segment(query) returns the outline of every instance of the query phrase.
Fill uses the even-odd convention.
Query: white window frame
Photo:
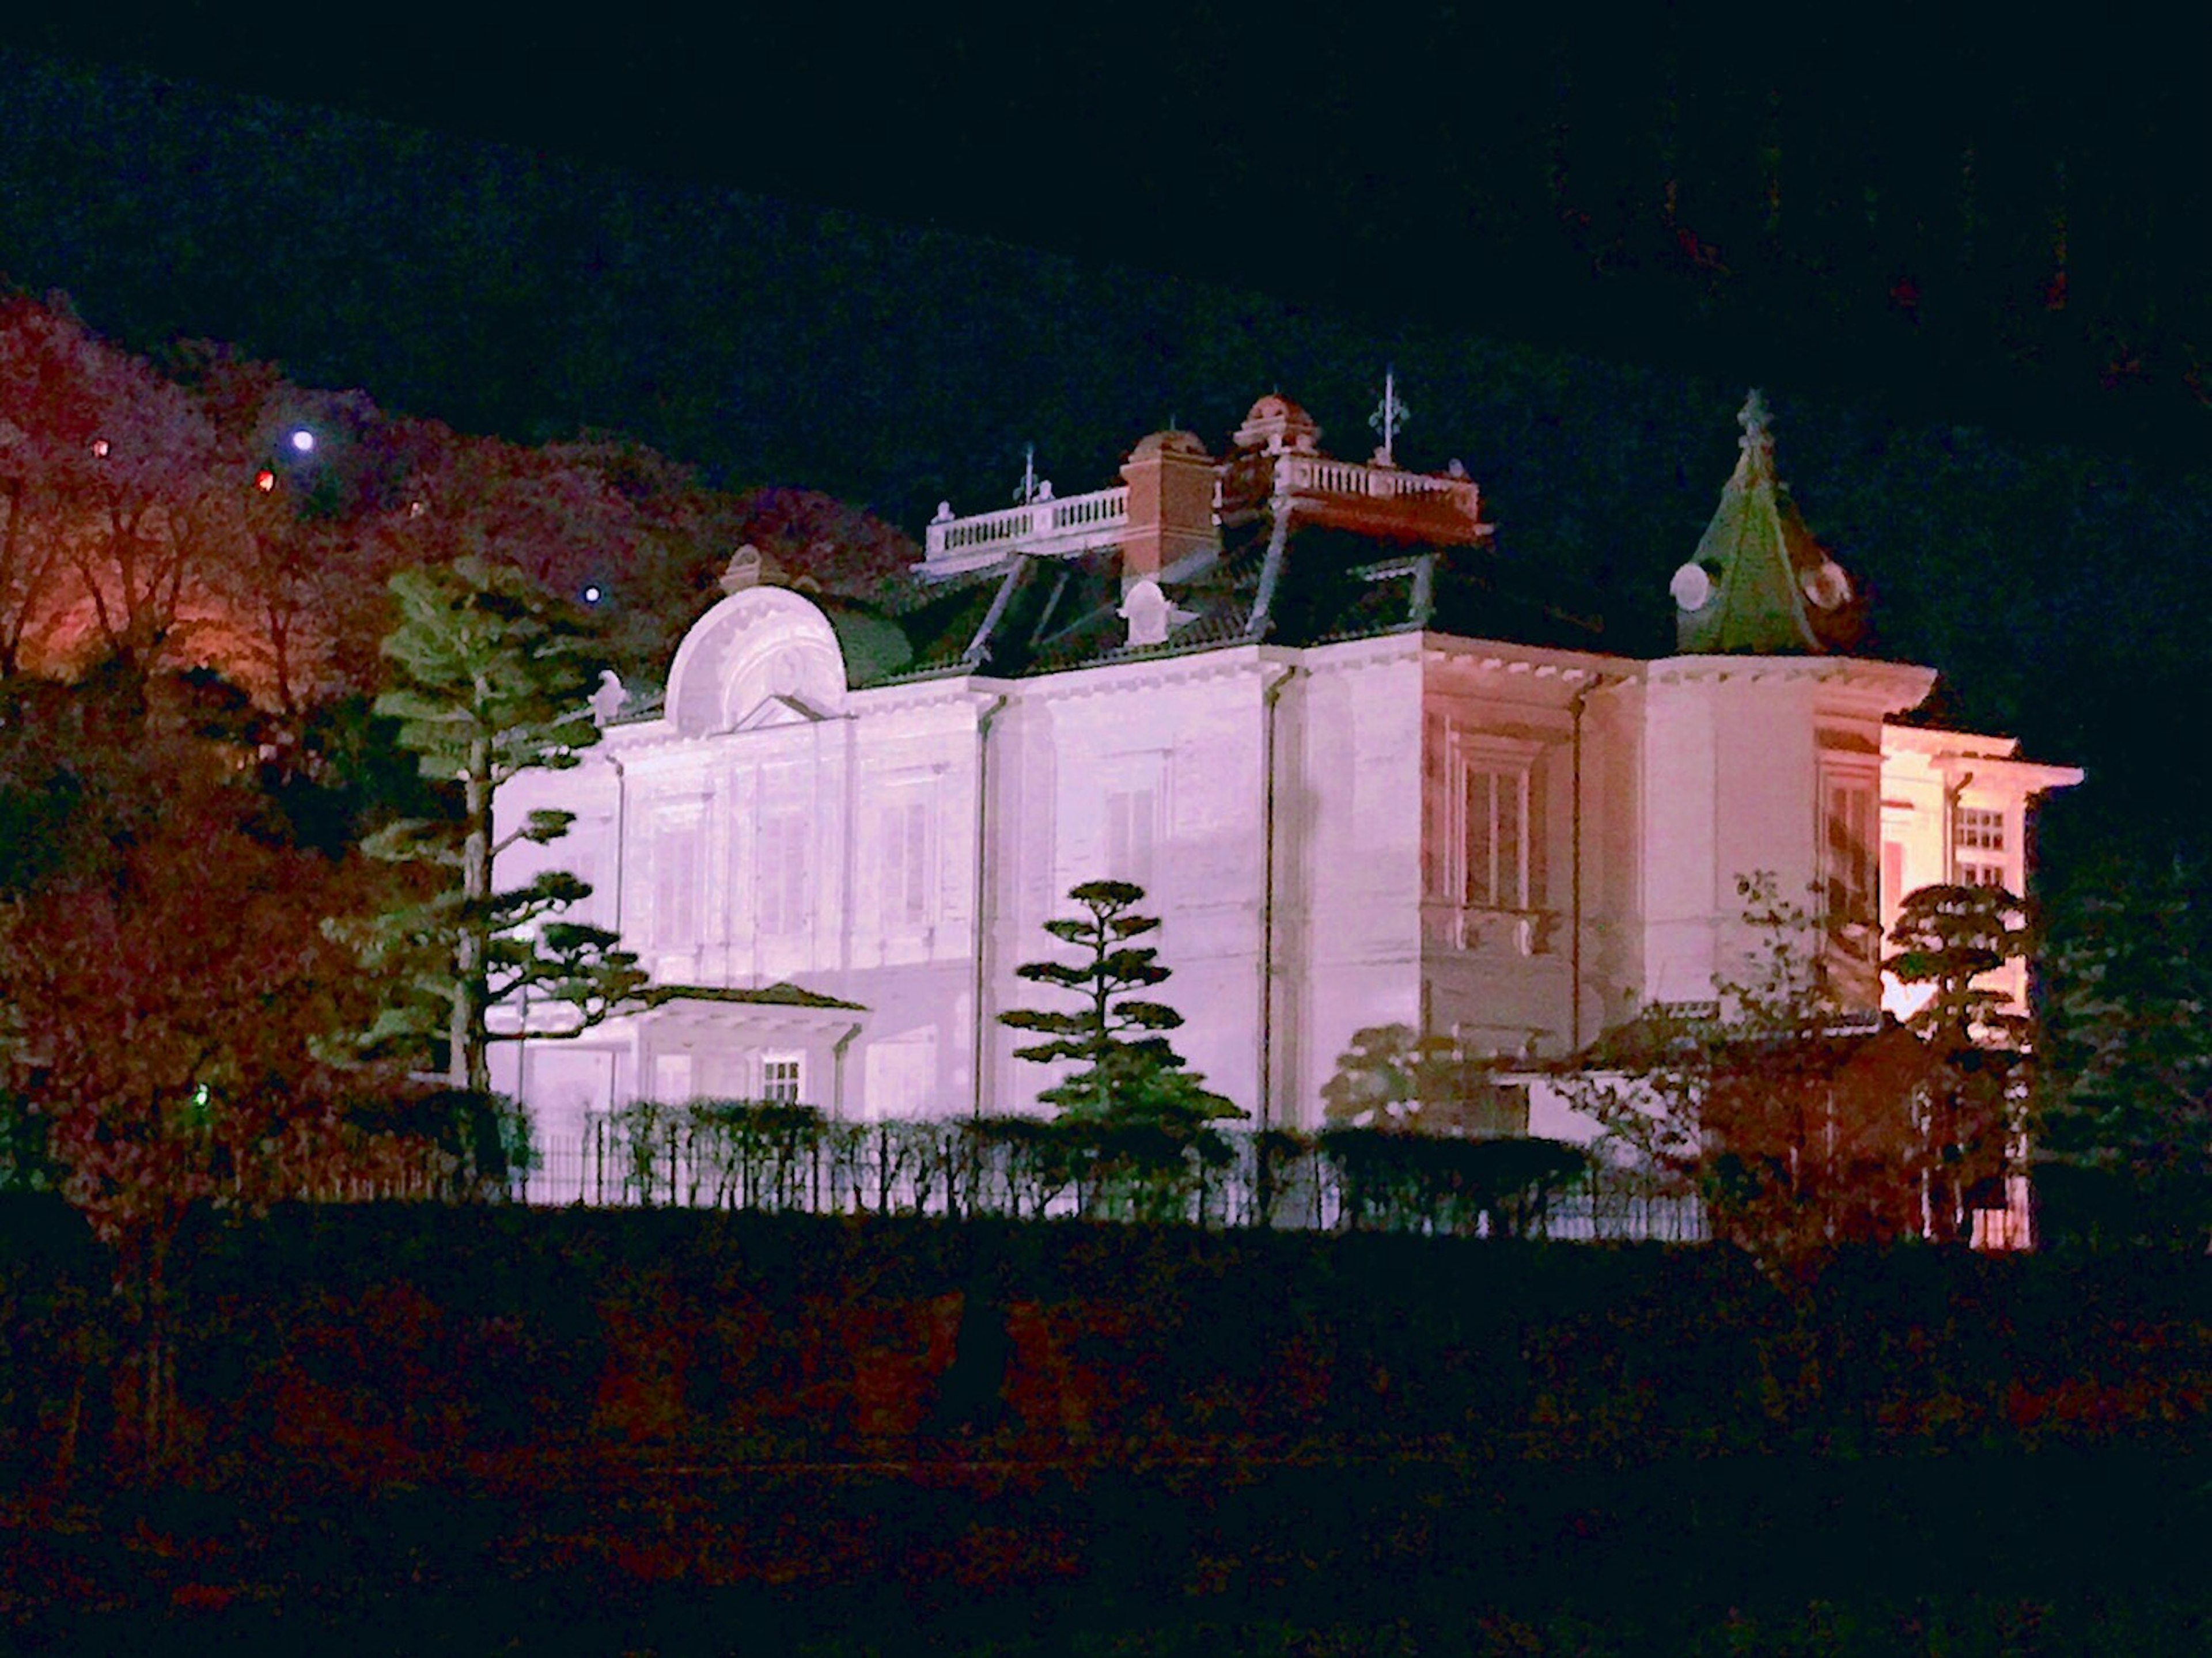
[[[884,930],[890,934],[908,934],[925,931],[933,924],[938,909],[937,871],[939,817],[933,793],[921,786],[892,788],[876,813],[879,915]]]
[[[1534,803],[1536,745],[1482,734],[1454,732],[1449,740],[1446,775],[1449,794],[1442,815],[1447,841],[1437,866],[1446,884],[1440,898],[1464,911],[1525,914],[1535,908]],[[1483,848],[1479,860],[1472,841],[1475,821],[1471,799],[1479,779],[1484,779]],[[1502,825],[1512,827],[1510,854],[1504,853]]]
[[[1881,924],[1882,847],[1879,774],[1877,771],[1823,768],[1820,773],[1816,847],[1819,859],[1820,908],[1824,922],[1832,933],[1852,924],[1875,930]]]
[[[791,938],[802,937],[809,931],[812,877],[808,813],[795,806],[777,806],[762,810],[754,824],[753,879],[750,884],[753,923],[757,932],[765,937]]]
[[[1096,868],[1076,875],[1079,881],[1103,878],[1130,883],[1154,895],[1162,868],[1160,855],[1170,823],[1169,754],[1157,750],[1126,753],[1104,759],[1099,768],[1098,841]]]
[[[665,951],[690,951],[702,944],[704,911],[704,874],[703,814],[696,806],[664,814],[655,822],[652,852],[653,931],[655,947]]]
[[[797,1104],[804,1102],[805,1082],[805,1057],[800,1051],[775,1051],[761,1055],[758,1100],[768,1102]]]
[[[2007,814],[2002,807],[1961,806],[1958,807],[1954,835],[1954,848],[1961,852],[1993,852],[2002,853],[2007,850]]]

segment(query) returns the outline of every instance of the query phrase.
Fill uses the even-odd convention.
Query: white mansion
[[[501,1043],[497,1084],[523,1096],[547,1132],[573,1135],[586,1114],[641,1096],[796,1098],[847,1117],[1029,1110],[1046,1078],[996,1016],[1049,998],[1013,971],[1054,947],[1042,928],[1074,884],[1110,874],[1143,885],[1191,1065],[1263,1125],[1316,1125],[1323,1087],[1356,1029],[1398,1023],[1531,1060],[1570,1056],[1648,1004],[1707,1000],[1745,948],[1737,876],[1772,871],[1784,893],[1818,889],[1837,980],[1870,1012],[1881,998],[1879,938],[1904,891],[1937,880],[2026,884],[2028,804],[2081,773],[2020,760],[2011,740],[1898,722],[1930,692],[1932,670],[1846,655],[1859,609],[1850,580],[1809,536],[1781,484],[1755,393],[1737,466],[1702,543],[1674,578],[1680,653],[1650,661],[1605,653],[1588,623],[1516,595],[1490,550],[1474,482],[1324,456],[1313,421],[1281,397],[1262,398],[1218,458],[1182,431],[1145,437],[1112,488],[966,519],[941,509],[907,597],[872,609],[774,586],[744,554],[678,651],[659,700],[605,696],[604,740],[575,770],[527,775],[501,793],[503,817],[550,805],[580,814],[568,839],[508,853],[507,884],[540,859],[592,884],[588,917],[618,930],[673,999],[569,1040]],[[1540,1104],[1534,1131],[1584,1139],[1583,1131]]]

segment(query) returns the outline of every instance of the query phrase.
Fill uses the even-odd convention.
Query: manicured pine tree
[[[458,786],[460,811],[452,818],[396,822],[363,843],[370,856],[434,871],[434,892],[347,930],[369,966],[390,975],[398,993],[367,1035],[370,1048],[447,1039],[452,1085],[480,1093],[489,1090],[488,1010],[512,995],[564,1004],[574,1012],[568,1035],[648,999],[647,976],[611,931],[557,918],[592,890],[572,874],[550,870],[517,890],[495,890],[495,859],[519,842],[549,843],[566,834],[574,813],[539,810],[495,841],[492,807],[495,789],[527,770],[572,768],[599,735],[587,698],[599,682],[604,658],[589,620],[512,568],[467,556],[450,565],[406,569],[389,581],[402,618],[382,643],[393,682],[375,702],[377,712],[399,721],[399,742],[417,754],[424,777]]]
[[[1069,993],[1084,1005],[1073,1012],[1019,1009],[999,1016],[1011,1028],[1038,1033],[1048,1039],[1015,1050],[1015,1057],[1042,1063],[1076,1061],[1081,1067],[1037,1096],[1070,1119],[1112,1127],[1150,1126],[1187,1133],[1208,1121],[1245,1115],[1225,1098],[1204,1088],[1164,1034],[1184,1023],[1174,1008],[1130,993],[1161,984],[1171,975],[1153,947],[1132,942],[1158,928],[1159,920],[1134,913],[1144,890],[1131,883],[1103,879],[1077,885],[1067,895],[1085,913],[1046,921],[1046,931],[1082,953],[1079,962],[1039,961],[1017,967],[1017,976]]]
[[[1921,1158],[1927,1184],[1928,1221],[1933,1242],[1966,1242],[1970,1187],[2001,1177],[2021,1127],[2021,1095],[2013,1080],[2028,1035],[2025,1017],[2005,1011],[2005,993],[1980,983],[1984,977],[2025,955],[2030,947],[2022,902],[2000,887],[1937,883],[1906,895],[1888,938],[1896,950],[1884,964],[1903,984],[1929,986],[1929,999],[1908,1023],[1926,1044],[1936,1069],[1926,1091]]]

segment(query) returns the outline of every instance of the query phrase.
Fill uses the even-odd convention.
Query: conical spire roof
[[[1677,602],[1678,649],[1684,653],[1822,653],[1844,648],[1856,632],[1859,619],[1851,580],[1812,537],[1775,470],[1773,440],[1764,397],[1754,388],[1737,418],[1743,428],[1739,460],[1691,562],[1678,570],[1669,588]]]

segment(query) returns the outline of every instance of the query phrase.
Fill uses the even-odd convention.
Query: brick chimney
[[[1213,509],[1216,478],[1215,466],[1202,441],[1192,433],[1171,430],[1151,434],[1139,442],[1121,471],[1129,489],[1126,522],[1121,538],[1123,590],[1145,579],[1158,580],[1164,570],[1194,553],[1219,550]]]

